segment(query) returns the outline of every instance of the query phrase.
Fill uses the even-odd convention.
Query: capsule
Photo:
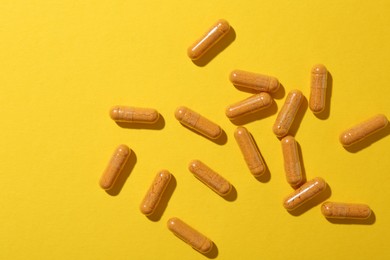
[[[297,143],[293,136],[285,136],[281,141],[282,148],[284,160],[284,166],[286,177],[287,182],[294,188],[298,187],[302,184],[303,180],[303,175],[302,173],[300,160]]]
[[[222,196],[226,196],[231,191],[232,187],[230,183],[217,173],[211,169],[199,160],[195,160],[191,161],[188,167],[191,172],[201,181],[217,193]]]
[[[234,136],[241,151],[243,155],[245,161],[251,173],[256,177],[260,176],[266,172],[266,166],[252,136],[248,130],[244,127],[240,126],[235,130]]]
[[[323,215],[327,218],[346,219],[365,219],[369,218],[371,214],[371,210],[369,206],[364,204],[341,203],[327,201],[327,202],[323,203],[321,207],[321,211]]]
[[[388,124],[388,120],[385,115],[379,114],[345,131],[340,135],[339,139],[341,143],[344,147],[347,147],[352,145],[362,140],[380,130],[385,128]]]
[[[162,197],[164,192],[168,185],[171,179],[171,174],[170,172],[166,170],[161,170],[156,176],[152,184],[144,198],[142,202],[140,207],[140,211],[145,215],[147,216],[153,214],[159,203]]]
[[[113,154],[109,163],[100,180],[100,187],[106,190],[110,190],[114,186],[115,182],[122,171],[131,153],[131,149],[127,146],[123,144],[120,144],[116,149]]]
[[[250,114],[254,113],[266,108],[270,107],[273,101],[272,97],[267,93],[263,92],[259,94],[256,94],[246,99],[234,104],[227,107],[225,112],[227,117],[230,119],[234,119]]]
[[[230,80],[235,86],[240,87],[258,92],[265,92],[274,93],[279,90],[280,84],[278,79],[274,77],[246,71],[239,70],[235,70],[230,73]]]
[[[311,88],[309,102],[309,106],[313,113],[318,113],[322,112],[325,108],[326,100],[327,78],[327,70],[325,66],[321,64],[314,65],[311,71]]]
[[[274,124],[273,129],[274,134],[278,137],[283,137],[287,135],[290,128],[294,120],[297,113],[302,102],[304,97],[301,91],[297,90],[292,90],[288,95],[283,106],[278,114],[277,118]]]
[[[199,39],[195,42],[188,48],[187,53],[190,59],[195,60],[197,60],[202,56],[213,46],[227,34],[230,29],[230,25],[229,24],[226,20],[220,19]]]
[[[110,112],[110,116],[114,121],[118,122],[135,123],[139,123],[152,124],[158,121],[159,117],[159,113],[154,109],[148,108],[139,108],[135,107],[119,106],[115,106],[111,108]]]
[[[211,139],[216,139],[221,136],[222,132],[222,130],[220,126],[212,122],[206,118],[196,112],[195,112],[188,108],[183,106],[181,106],[175,111],[175,115],[176,119],[186,126],[207,137]]]
[[[284,200],[284,207],[289,211],[293,210],[295,209],[316,196],[325,190],[326,186],[326,182],[321,178],[317,177],[305,183],[300,187],[296,190]]]
[[[168,220],[167,225],[168,229],[173,232],[176,236],[183,240],[186,243],[196,250],[204,254],[205,254],[211,251],[213,247],[213,242],[208,238],[178,218],[172,218]]]

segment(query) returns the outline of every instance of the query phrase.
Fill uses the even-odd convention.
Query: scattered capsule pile
[[[274,134],[280,139],[283,154],[285,174],[288,183],[295,190],[286,197],[283,203],[284,208],[289,211],[293,211],[326,190],[327,184],[323,178],[319,177],[306,181],[302,171],[297,142],[293,136],[288,134],[304,98],[300,90],[292,90],[287,96],[283,105],[278,114],[273,127]],[[273,102],[272,94],[278,91],[280,84],[277,78],[270,76],[239,70],[234,70],[230,75],[230,81],[236,86],[256,93],[246,99],[228,106],[225,112],[229,119],[234,120],[270,107]],[[251,174],[256,177],[263,175],[267,169],[261,154],[251,133],[244,126],[238,126],[234,134],[235,139]],[[175,112],[176,119],[183,125],[197,132],[210,139],[218,139],[223,132],[222,128],[214,122],[185,106],[180,106]],[[210,252],[214,242],[178,218],[174,217],[168,220],[167,226],[175,235],[203,254]],[[199,160],[194,160],[189,163],[188,169],[197,178],[220,196],[226,196],[232,191],[232,186],[226,179]],[[370,217],[372,211],[368,205],[347,203],[326,202],[321,205],[321,213],[327,218],[350,219],[366,219]],[[324,65],[315,65],[311,72],[311,88],[309,102],[309,107],[313,113],[320,113],[325,109],[326,103],[327,76],[328,72]],[[378,115],[349,129],[342,133],[339,138],[342,145],[346,147],[356,143],[387,126],[389,120],[383,115]],[[199,59],[214,45],[229,32],[230,26],[226,20],[219,20],[198,40],[188,49],[188,56],[193,60]],[[128,146],[122,144],[116,148],[100,180],[100,187],[108,191],[113,188],[118,177],[121,173],[132,152]],[[110,111],[110,117],[117,122],[153,124],[159,120],[159,113],[155,109],[120,106],[115,106]],[[154,213],[172,177],[171,172],[162,169],[155,177],[140,206],[140,210],[143,214],[148,216]]]

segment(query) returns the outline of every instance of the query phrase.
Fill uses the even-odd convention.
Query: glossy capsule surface
[[[145,215],[147,216],[153,214],[159,203],[162,197],[164,192],[168,185],[171,179],[171,174],[170,172],[166,170],[161,170],[156,176],[153,182],[145,196],[142,202],[140,207],[140,211]]]
[[[296,188],[301,185],[303,181],[303,177],[298,149],[297,142],[293,136],[285,136],[281,141],[283,155],[284,161],[284,166],[286,177],[287,182],[294,188]]]
[[[321,207],[321,211],[323,215],[327,218],[348,219],[365,219],[369,218],[371,214],[371,210],[369,206],[364,204],[342,203],[336,202],[332,202],[326,201],[328,202],[323,203]]]
[[[326,186],[326,182],[321,178],[317,177],[305,183],[292,193],[285,199],[283,204],[285,208],[289,211],[293,210],[297,208],[306,202],[310,200],[325,190]]]
[[[168,229],[171,231],[178,237],[193,248],[200,252],[204,254],[209,252],[212,250],[213,246],[213,242],[208,238],[178,218],[172,218],[168,220],[167,225]]]
[[[362,140],[380,130],[385,128],[388,124],[388,120],[385,115],[379,114],[347,130],[342,133],[339,138],[340,143],[345,147],[351,146],[352,145]]]
[[[230,119],[236,119],[246,115],[254,113],[266,108],[268,108],[273,102],[273,100],[271,96],[267,93],[263,92],[263,93],[253,95],[253,96],[231,105],[227,107],[225,112],[226,116]]]
[[[131,149],[127,146],[123,144],[117,147],[114,152],[101,178],[99,183],[102,189],[109,190],[114,186],[115,182],[121,173],[125,164],[126,164],[131,153]]]
[[[258,148],[252,136],[248,130],[244,127],[240,126],[235,130],[234,136],[241,151],[243,155],[245,161],[251,173],[256,177],[260,176],[266,172],[266,166]]]
[[[292,90],[288,95],[283,106],[279,112],[276,120],[274,124],[273,129],[274,134],[278,137],[283,137],[287,135],[290,128],[293,122],[302,102],[304,98],[304,97],[301,91],[297,90]]]
[[[327,70],[325,66],[321,64],[316,64],[318,65],[314,65],[311,71],[311,86],[309,102],[309,107],[312,111],[314,113],[318,113],[322,112],[325,108],[326,101],[327,77]]]
[[[129,107],[127,106],[115,106],[111,108],[110,112],[110,116],[113,120],[117,122],[138,123],[152,124],[158,121],[159,117],[159,114],[155,109],[147,108]]]
[[[186,107],[182,106],[176,109],[175,114],[176,119],[184,125],[209,138],[212,139],[216,139],[221,136],[222,132],[222,128],[218,125],[204,117],[198,113]]]
[[[226,196],[231,191],[232,187],[230,183],[220,175],[214,171],[202,162],[198,160],[194,160],[192,161],[191,161],[188,167],[191,173],[202,182],[217,193],[222,196]]]
[[[230,73],[229,80],[236,86],[256,91],[257,92],[265,92],[274,93],[279,90],[280,84],[277,78],[270,76],[260,74],[241,70],[235,70]]]
[[[213,25],[211,27],[203,36],[196,41],[188,48],[187,53],[188,57],[193,60],[196,60],[202,57],[206,52],[226,35],[230,29],[230,25],[229,24],[226,20],[222,19],[220,19]]]

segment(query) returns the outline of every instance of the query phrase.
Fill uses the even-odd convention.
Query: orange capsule
[[[286,175],[286,179],[289,184],[294,188],[298,187],[303,181],[303,177],[298,149],[297,143],[294,137],[292,136],[285,136],[281,141],[284,160],[284,167]]]
[[[318,113],[322,112],[325,108],[326,100],[327,78],[327,70],[325,66],[321,64],[314,65],[311,71],[311,88],[309,102],[309,106],[313,113]]]
[[[100,180],[100,187],[106,190],[109,190],[114,186],[115,182],[121,173],[131,153],[131,149],[127,146],[123,144],[119,146],[118,146],[114,152],[109,163]]]
[[[232,105],[228,106],[225,113],[228,118],[230,119],[234,119],[250,114],[257,112],[261,110],[269,107],[273,103],[273,99],[272,98],[268,93],[263,92],[259,94],[256,94],[250,97]]]
[[[168,229],[171,231],[178,237],[188,244],[193,248],[202,253],[205,254],[211,251],[213,247],[213,242],[204,235],[199,232],[181,220],[177,218],[172,218],[168,220],[167,225]]]
[[[114,121],[119,122],[136,123],[140,123],[151,124],[156,122],[159,118],[159,114],[155,109],[145,108],[141,108],[122,106],[114,106],[110,111],[110,116]]]
[[[328,202],[323,203],[321,207],[321,211],[323,215],[327,218],[348,219],[365,219],[369,218],[371,214],[371,210],[369,206],[364,204],[344,203],[332,202],[326,201]]]
[[[388,120],[385,115],[379,114],[345,131],[340,135],[339,139],[341,143],[344,147],[347,147],[360,141],[380,130],[385,128],[388,124]]]
[[[220,19],[199,39],[190,46],[187,51],[188,56],[193,60],[197,60],[198,59],[202,56],[213,46],[227,34],[230,29],[230,25],[229,24],[226,20]]]
[[[236,86],[240,87],[245,88],[259,92],[265,92],[274,93],[280,88],[280,84],[277,78],[270,76],[239,70],[233,70],[230,75],[230,81]]]

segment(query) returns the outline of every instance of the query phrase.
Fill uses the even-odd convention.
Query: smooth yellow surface
[[[390,1],[205,1],[119,1],[1,0],[0,5],[0,107],[2,114],[0,176],[0,259],[206,259],[212,257],[219,259],[390,259],[390,248],[389,127],[375,137],[376,141],[361,149],[347,150],[340,145],[338,137],[343,130],[378,113],[390,116],[390,49]],[[310,69],[316,62],[325,64],[333,78],[329,116],[319,120],[305,105],[299,116],[301,120],[295,136],[301,147],[305,172],[308,179],[320,176],[328,182],[332,194],[328,200],[369,204],[375,213],[375,221],[358,223],[351,222],[333,223],[322,217],[319,203],[297,216],[289,214],[282,206],[282,199],[292,191],[285,179],[281,147],[271,129],[277,114],[276,107],[260,115],[245,125],[252,133],[270,170],[269,178],[255,179],[248,170],[233,136],[236,127],[224,114],[226,106],[246,98],[250,95],[235,88],[227,79],[231,70],[240,69],[276,76],[283,85],[284,91],[278,93],[276,103],[279,110],[288,92],[297,88],[309,97]],[[121,190],[110,194],[100,188],[97,183],[115,147],[122,143],[129,145],[136,154],[135,164]],[[187,47],[220,17],[228,20],[235,31],[210,56],[209,62],[193,63],[186,55]],[[139,206],[155,175],[160,169],[168,169],[176,179],[167,191],[171,198],[160,216],[149,219],[139,212]],[[216,143],[185,129],[174,117],[174,109],[181,105],[188,106],[221,125],[227,135],[227,141]],[[128,128],[119,126],[109,118],[108,111],[113,104],[156,108],[164,119],[156,128]],[[169,217],[179,217],[214,241],[218,249],[213,255],[204,256],[175,237],[165,226]],[[197,180],[186,168],[191,159],[199,159],[231,181],[237,194],[226,201]]]

